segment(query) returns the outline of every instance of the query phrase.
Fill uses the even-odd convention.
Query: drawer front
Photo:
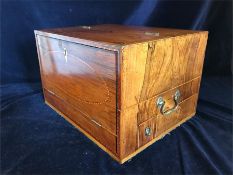
[[[152,118],[147,121],[139,125],[139,145],[138,143],[139,147],[140,147],[144,145],[153,139],[155,135],[156,128],[155,126],[156,122],[155,118]]]
[[[176,124],[187,117],[191,117],[192,114],[193,116],[196,110],[197,98],[197,94],[196,94],[185,100],[180,103],[178,109],[172,114],[167,116],[160,114],[158,114],[156,124],[156,134],[154,135],[158,136],[163,133],[167,130],[171,128]]]
[[[155,138],[165,133],[171,128],[172,128],[178,123],[185,119],[185,118],[190,117],[195,114],[196,107],[197,103],[197,94],[196,94],[183,101],[179,104],[178,109],[171,114],[166,116],[159,113],[157,116],[155,116],[148,120],[142,123],[138,126],[138,131],[139,135],[138,140],[138,146],[140,147],[144,145]]]
[[[66,102],[66,103],[70,104],[80,111],[86,116],[94,120],[104,128],[116,136],[116,54],[115,52],[82,45],[37,35],[38,46],[39,48],[41,72],[43,87],[50,92]]]
[[[57,97],[46,90],[44,90],[44,92],[45,98],[48,103],[54,107],[60,112],[66,116],[75,123],[82,129],[93,137],[108,149],[112,152],[116,154],[116,141],[117,137],[114,135],[113,135],[107,131],[98,124],[93,120],[89,118],[88,118],[79,111],[73,107],[69,104],[68,104],[58,97]]]
[[[172,108],[175,104],[174,103],[174,96],[177,91],[177,89],[180,93],[179,99],[179,103],[180,105],[183,101],[196,94],[198,94],[199,90],[200,80],[200,78],[197,78],[192,81],[184,84],[173,89],[160,94],[155,97],[148,100],[139,104],[138,107],[138,114],[139,112],[138,118],[138,122],[139,124],[147,120],[160,114],[160,108],[157,107],[157,104],[156,104],[159,97],[162,97],[165,102],[164,110]]]
[[[195,114],[198,95],[199,86],[200,80],[198,77],[197,79],[178,87],[171,90],[165,92],[149,100],[138,105],[138,113],[137,117],[138,121],[139,141],[139,148],[156,137],[162,134],[166,133],[167,130],[174,127],[177,124],[186,118],[191,116]],[[149,135],[149,136],[145,134],[145,129],[150,127],[153,134]]]

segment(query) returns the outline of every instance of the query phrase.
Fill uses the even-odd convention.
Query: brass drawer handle
[[[165,106],[165,100],[161,97],[158,98],[156,103],[158,108],[160,109],[160,113],[163,115],[168,115],[174,112],[178,109],[179,101],[180,101],[180,97],[181,95],[179,90],[178,89],[175,93],[174,98],[173,97],[175,105],[170,109],[165,110],[164,108]]]

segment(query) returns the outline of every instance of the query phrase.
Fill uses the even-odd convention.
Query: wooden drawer
[[[159,136],[160,134],[164,134],[168,129],[170,129],[178,123],[188,117],[190,117],[194,115],[196,111],[197,95],[198,94],[195,94],[193,95],[187,99],[186,99],[180,103],[178,108],[177,111],[170,115],[166,116],[160,114],[157,116],[156,123],[156,134],[154,135]]]
[[[173,105],[174,107],[174,102],[173,97],[177,90],[179,90],[180,93],[179,102],[180,103],[195,94],[198,93],[200,82],[200,78],[197,78],[193,80],[175,88],[160,94],[146,101],[139,104],[138,105],[139,114],[138,115],[138,122],[139,124],[149,119],[149,118],[157,116],[160,112],[158,107],[156,106],[156,102],[159,97],[162,97],[165,101],[166,105],[164,106],[167,108],[172,108]]]
[[[109,132],[96,122],[94,118],[89,118],[80,111],[78,110],[71,104],[66,103],[63,99],[61,99],[55,95],[44,89],[44,93],[46,101],[51,106],[60,113],[62,114],[70,120],[76,123],[79,127],[90,135],[94,138],[101,144],[103,145],[112,152],[116,154],[116,145],[117,137]]]
[[[139,141],[139,147],[140,147],[144,145],[155,138],[156,138],[167,133],[167,131],[174,127],[175,126],[179,123],[195,114],[197,101],[197,94],[193,94],[193,95],[179,103],[179,105],[176,111],[175,111],[169,115],[162,115],[162,114],[158,112],[157,114],[153,115],[153,117],[146,121],[140,124],[139,124],[138,128],[139,134],[138,143]],[[147,134],[147,131],[150,131],[150,134]]]
[[[44,88],[64,100],[66,103],[71,104],[78,109],[84,114],[90,118],[92,118],[110,132],[116,136],[116,66],[116,57],[115,52],[82,45],[57,39],[50,38],[42,36],[38,36],[39,50],[41,58],[40,61]]]
[[[138,120],[139,142],[139,147],[140,147],[162,134],[163,134],[168,130],[186,118],[191,116],[195,114],[197,98],[198,91],[199,87],[199,83],[200,79],[198,78],[194,80],[183,85],[158,95],[158,96],[138,105],[138,112],[137,116]],[[157,106],[157,100],[162,97],[163,101],[164,99],[165,104],[162,109]],[[177,106],[175,109],[176,105],[174,98],[174,96],[178,89],[180,94]],[[151,133],[149,136],[146,132],[146,127]],[[172,112],[171,109],[174,109]]]
[[[139,138],[138,143],[139,141],[138,146],[140,147],[144,145],[150,141],[153,140],[154,136],[155,136],[156,128],[156,122],[155,118],[153,118],[149,119],[149,120],[145,122],[140,124],[138,128],[139,132]]]

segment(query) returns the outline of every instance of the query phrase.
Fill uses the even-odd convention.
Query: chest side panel
[[[197,78],[193,80],[182,85],[169,90],[162,93],[150,99],[125,109],[121,110],[121,128],[120,132],[121,144],[121,158],[126,160],[131,157],[138,153],[150,145],[154,142],[161,138],[166,134],[177,127],[190,118],[195,114],[199,88],[200,78]],[[174,111],[167,115],[162,113],[160,108],[156,104],[157,100],[162,97],[165,102],[165,104],[162,111],[169,111],[170,109],[174,109]],[[180,93],[180,95],[177,105],[174,100],[174,95],[178,89]]]
[[[40,58],[41,72],[42,76],[43,86],[47,93],[50,93],[74,108],[77,110],[90,121],[95,123],[113,135],[116,135],[116,54],[115,52],[73,43],[37,35]]]
[[[122,61],[122,79],[121,98],[122,108],[126,108],[134,105],[138,103],[149,99],[157,95],[170,89],[178,86],[184,83],[201,76],[204,56],[206,46],[207,36],[207,32],[198,33],[164,39],[146,43],[136,44],[130,45],[123,48],[122,52],[123,56]]]
[[[120,133],[121,143],[121,157],[125,158],[127,155],[134,154],[139,150],[143,149],[151,143],[158,139],[171,130],[195,114],[196,106],[200,83],[203,63],[207,39],[207,32],[202,32],[193,34],[165,39],[152,42],[129,45],[122,49],[121,84],[121,110]],[[167,111],[175,107],[174,96],[178,90],[180,93],[179,105],[177,106],[176,111],[167,117],[163,116],[156,104],[159,97],[163,97],[166,103],[162,111]],[[151,133],[147,136],[145,133],[149,126]]]

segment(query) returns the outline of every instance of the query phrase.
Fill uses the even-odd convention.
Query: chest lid
[[[34,31],[38,34],[48,35],[53,36],[59,38],[66,37],[66,40],[70,40],[78,42],[93,41],[91,42],[103,43],[111,45],[125,45],[144,42],[161,39],[184,35],[196,33],[201,31],[185,30],[178,29],[160,28],[151,27],[133,26],[128,26],[112,24],[102,24],[104,25],[85,26],[81,26],[62,28],[51,29],[47,29],[39,31]]]

